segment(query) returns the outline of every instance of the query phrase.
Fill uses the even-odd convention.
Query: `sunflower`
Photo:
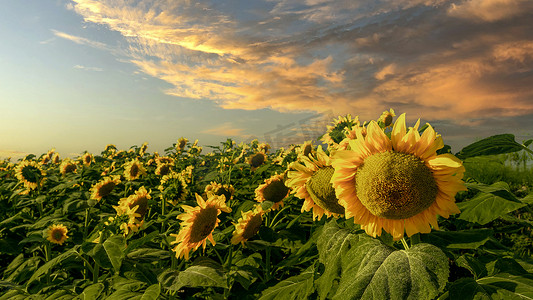
[[[176,145],[176,149],[181,152],[182,151],[184,150],[186,145],[187,145],[188,141],[188,139],[182,137],[178,139]]]
[[[127,235],[131,232],[137,232],[139,228],[142,224],[142,220],[140,223],[138,220],[140,218],[140,214],[136,212],[138,206],[131,208],[127,205],[121,205],[117,206],[113,206],[117,213],[116,217],[109,217],[107,222],[103,223],[107,226],[114,225],[121,229],[125,237]]]
[[[146,190],[144,186],[141,186],[134,194],[129,196],[130,197],[120,199],[118,206],[114,206],[115,210],[117,211],[117,215],[127,215],[130,217],[127,225],[132,231],[136,232],[143,222],[144,217],[148,210],[148,201],[151,199],[150,192]],[[127,234],[129,230],[125,230],[126,234]]]
[[[139,150],[139,154],[141,157],[145,155],[143,154],[145,154],[148,147],[148,143],[146,142],[144,142],[140,148]]]
[[[269,153],[268,152],[271,147],[268,143],[259,143],[257,147],[258,151],[265,153]]]
[[[59,153],[54,153],[52,157],[52,161],[54,164],[58,164],[60,161]]]
[[[68,234],[68,229],[62,224],[54,224],[49,227],[47,231],[47,240],[53,243],[61,245],[65,242],[66,239],[68,239],[67,232]]]
[[[40,164],[44,165],[48,163],[49,161],[50,163],[51,157],[49,155],[45,154],[43,154],[40,161]]]
[[[259,151],[250,156],[249,155],[248,162],[251,166],[251,171],[254,171],[266,162],[267,158],[266,154],[260,151]]]
[[[105,197],[110,194],[115,187],[116,186],[121,183],[119,175],[116,175],[114,176],[110,176],[105,178],[96,184],[91,188],[91,199],[94,199],[99,201],[104,197]]]
[[[163,176],[168,174],[172,172],[172,170],[173,164],[167,163],[160,163],[159,165],[158,163],[156,170],[155,169],[155,174],[158,175]]]
[[[319,146],[315,155],[311,155],[307,157],[300,157],[300,160],[292,163],[289,166],[287,185],[294,191],[297,197],[304,200],[301,210],[302,212],[312,210],[314,221],[317,217],[319,221],[323,215],[338,217],[344,214],[344,208],[340,205],[330,181],[334,171],[331,165],[330,157],[323,151],[321,146]]]
[[[44,180],[45,172],[42,170],[37,162],[24,160],[15,167],[14,172],[15,170],[15,175],[18,180],[23,183],[26,188],[30,190],[36,189],[40,185],[41,185]]]
[[[87,152],[81,157],[82,163],[86,166],[90,166],[90,165],[94,160],[93,155]]]
[[[245,212],[240,211],[242,216],[235,225],[235,229],[230,243],[235,244],[242,243],[244,246],[244,242],[246,241],[258,233],[262,223],[262,217],[265,212],[260,205],[256,205],[255,209]]]
[[[214,182],[210,182],[210,184],[205,187],[205,191],[206,193],[211,192],[218,196],[223,195],[225,196],[226,200],[227,201],[232,200],[235,192],[234,186],[226,184],[223,185],[219,183]]]
[[[307,157],[311,154],[313,154],[317,151],[314,150],[314,147],[312,141],[305,141],[303,144],[299,145],[298,146],[296,149],[298,156],[303,156]]]
[[[193,172],[194,166],[190,165],[185,168],[185,169],[180,172],[182,173],[180,173],[188,184],[192,182],[193,176]]]
[[[336,147],[345,137],[345,131],[350,130],[354,127],[359,127],[360,123],[357,115],[353,120],[351,116],[349,113],[345,116],[340,116],[332,121],[333,125],[327,125],[327,131],[321,139],[325,143],[331,146]]]
[[[71,160],[67,158],[68,159],[63,160],[59,167],[61,175],[65,175],[69,173],[75,173],[77,169],[77,165],[76,162]]]
[[[354,217],[354,222],[359,224],[370,235],[374,237],[381,235],[382,229],[391,234],[396,241],[404,237],[404,230],[409,237],[418,232],[427,233],[431,231],[430,225],[438,230],[437,215],[447,218],[451,214],[460,212],[455,203],[455,195],[458,191],[466,190],[462,178],[465,170],[461,161],[451,154],[436,155],[436,151],[444,146],[442,139],[429,124],[421,136],[418,131],[419,122],[407,131],[404,113],[395,121],[390,139],[374,120],[368,125],[366,138],[359,131],[357,139],[350,141],[350,150],[339,150],[334,154],[332,164],[335,170],[331,180],[340,204],[346,208],[346,218]]]
[[[289,188],[285,185],[284,181],[285,177],[285,173],[281,174],[275,175],[265,180],[264,183],[256,188],[255,193],[255,200],[259,202],[268,201],[273,202],[272,210],[277,210],[278,208],[283,206],[283,201],[289,194]]]
[[[396,116],[394,111],[392,108],[388,111],[384,111],[378,120],[378,124],[382,126],[383,128],[387,128],[391,126],[392,126],[392,122],[394,117]]]
[[[160,197],[173,205],[177,205],[177,204],[185,199],[188,193],[187,182],[186,184],[185,180],[182,175],[174,172],[171,173],[162,177],[160,184],[158,188],[161,192]]]
[[[146,173],[146,170],[138,159],[135,159],[125,164],[124,165],[124,172],[123,174],[126,179],[131,181],[137,179],[142,175]]]
[[[197,250],[201,245],[205,251],[207,240],[209,240],[213,246],[216,244],[212,234],[214,229],[218,226],[220,220],[217,218],[221,211],[227,212],[231,212],[231,208],[227,207],[225,201],[225,197],[207,193],[207,201],[197,194],[196,197],[198,206],[194,207],[183,205],[181,206],[186,212],[176,217],[183,222],[179,234],[170,234],[177,239],[170,244],[177,244],[173,249],[176,253],[177,258],[185,257],[187,261],[189,258],[189,252]]]

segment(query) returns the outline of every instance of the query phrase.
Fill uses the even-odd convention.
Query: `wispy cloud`
[[[523,115],[533,113],[533,75],[533,24],[531,20],[532,6],[529,0],[468,0],[459,2],[443,0],[288,1],[255,1],[242,7],[233,7],[216,2],[164,1],[157,0],[128,3],[113,1],[74,0],[73,9],[88,22],[102,24],[120,33],[128,40],[127,59],[145,73],[168,82],[172,85],[166,94],[195,99],[208,99],[227,109],[254,109],[269,108],[280,111],[298,111],[307,110],[359,114],[364,119],[377,117],[387,107],[433,119],[463,120],[473,118]],[[99,47],[97,42],[55,31],[56,35],[74,42]],[[229,132],[240,133],[228,127]]]
[[[233,124],[231,122],[228,122],[221,124],[209,129],[201,131],[200,133],[209,134],[218,136],[229,137],[236,137],[244,135],[242,134],[244,130],[245,129],[239,128],[235,128]]]
[[[89,71],[94,71],[99,72],[103,71],[103,69],[98,67],[91,67],[80,65],[75,65],[74,68],[77,69]]]
[[[109,47],[104,43],[103,43],[96,41],[91,40],[86,38],[73,35],[63,32],[55,30],[51,30],[54,34],[56,36],[73,42],[82,45],[87,45],[96,48],[105,50],[109,50]]]

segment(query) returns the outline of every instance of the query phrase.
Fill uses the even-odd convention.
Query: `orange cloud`
[[[220,136],[227,137],[231,137],[242,136],[243,129],[239,128],[234,128],[232,123],[231,122],[227,122],[222,124],[221,124],[213,128],[201,131],[200,133],[210,134]]]
[[[165,93],[183,98],[212,100],[222,108],[251,110],[269,108],[279,111],[331,111],[336,114],[359,114],[362,119],[378,117],[383,110],[390,107],[434,119],[450,119],[460,121],[470,118],[519,115],[533,113],[532,92],[533,79],[528,75],[533,69],[533,25],[524,13],[532,10],[529,0],[471,0],[456,4],[446,0],[403,0],[374,3],[359,1],[309,1],[296,4],[289,1],[253,3],[269,8],[262,10],[241,10],[233,14],[211,2],[155,1],[130,4],[112,1],[74,0],[73,10],[82,15],[85,21],[105,25],[123,35],[130,42],[126,58],[144,73],[168,82],[172,86]],[[59,33],[55,34],[81,44],[89,41]],[[220,130],[236,134],[241,132],[225,124]],[[241,20],[240,15],[252,12],[256,20]],[[494,22],[513,19],[495,26]]]

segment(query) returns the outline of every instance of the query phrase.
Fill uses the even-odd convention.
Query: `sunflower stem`
[[[264,281],[265,283],[269,281],[271,276],[270,271],[271,273],[270,262],[271,249],[272,248],[268,247],[266,249],[266,259],[265,272]]]
[[[51,257],[51,244],[50,242],[46,242],[45,245],[45,262],[47,263],[50,261]],[[50,284],[50,281],[51,269],[48,269],[46,274],[46,278],[47,284]]]
[[[163,218],[161,226],[161,231],[159,232],[164,233],[165,231],[166,224],[165,211],[166,204],[164,198],[164,197],[161,197],[161,217]]]
[[[403,245],[405,250],[408,250],[409,248],[409,247],[404,237],[403,239],[402,237],[401,242]]]
[[[99,265],[95,260],[95,265],[93,269],[93,283],[97,283],[99,278]]]
[[[412,247],[417,244],[421,243],[420,233],[417,233],[413,235],[410,237],[411,248]]]
[[[86,208],[85,213],[84,227],[83,238],[84,242],[86,240],[88,233],[89,214],[90,207],[88,208]]]

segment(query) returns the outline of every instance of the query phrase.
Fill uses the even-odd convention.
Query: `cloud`
[[[533,112],[532,92],[530,88],[533,84],[533,29],[531,0],[470,0],[459,2],[444,0],[425,0],[337,1],[319,0],[297,1],[255,1],[239,7],[208,1],[143,1],[139,2],[75,0],[71,8],[88,22],[104,25],[125,37],[128,42],[125,59],[138,67],[141,72],[168,82],[171,86],[165,93],[183,98],[212,100],[223,108],[252,110],[266,108],[282,111],[332,111],[336,114],[360,115],[362,120],[378,117],[382,111],[390,107],[400,111],[434,120],[453,120],[459,123],[467,119],[525,115]],[[82,44],[97,46],[98,42],[57,32],[57,36]],[[220,129],[239,134],[227,123]]]
[[[229,137],[242,136],[243,129],[239,128],[234,128],[232,123],[231,122],[227,122],[216,126],[216,127],[201,131],[200,133],[209,134],[218,136]]]
[[[51,30],[54,34],[56,36],[64,39],[69,40],[77,44],[83,45],[87,45],[96,48],[101,49],[108,50],[108,48],[106,44],[81,37],[72,35],[59,31],[55,30]]]
[[[90,67],[79,65],[75,65],[74,68],[77,69],[89,71],[94,71],[99,72],[103,71],[103,69],[98,67]]]

